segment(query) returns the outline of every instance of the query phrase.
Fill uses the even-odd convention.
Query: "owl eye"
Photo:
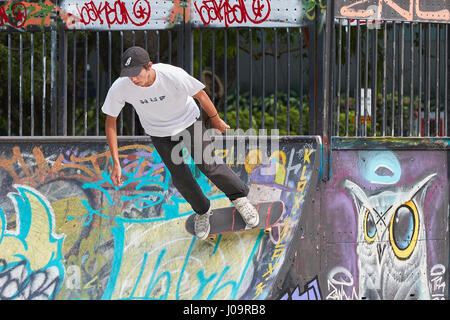
[[[397,208],[391,219],[390,228],[390,241],[395,254],[399,259],[407,259],[412,253],[415,247],[417,241],[419,220],[417,208],[413,202],[410,201]]]
[[[369,210],[366,210],[365,214],[364,223],[364,232],[365,238],[368,243],[372,243],[375,239],[375,238],[377,231],[376,224],[374,220],[372,215]]]

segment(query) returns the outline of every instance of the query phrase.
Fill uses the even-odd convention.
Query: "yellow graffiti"
[[[247,173],[251,173],[255,167],[259,166],[262,162],[262,152],[258,149],[252,149],[254,150],[250,150],[247,155],[245,161],[245,169]]]
[[[324,13],[326,8],[326,4],[322,3],[324,1],[320,0],[302,0],[302,3],[304,7],[305,15],[310,21],[311,21],[315,20],[316,16],[315,7],[319,7],[322,14]]]
[[[275,168],[275,183],[280,185],[284,185],[286,173],[285,167],[286,165],[286,154],[282,151],[278,150],[273,152],[269,157],[267,166],[269,169],[274,162]],[[244,161],[244,166],[247,173],[251,174],[255,168],[261,166],[263,162],[263,154],[261,150],[257,149],[251,149],[247,154]],[[240,164],[235,162],[233,157],[234,153],[234,146],[232,146],[231,150],[226,149],[220,150],[215,150],[215,155],[219,157],[219,159],[225,159],[225,163],[229,166],[234,166]]]
[[[286,167],[286,154],[282,151],[277,151],[273,152],[269,159],[269,163],[271,163],[271,160],[277,161],[275,163],[275,170],[276,174],[275,175],[275,183],[279,184],[280,185],[284,185],[286,174],[285,165]]]
[[[269,268],[264,274],[262,281],[257,284],[255,290],[253,300],[257,299],[262,293],[262,289],[266,286],[265,282],[269,281],[270,277],[279,264],[279,261],[285,256],[286,244],[288,241],[287,236],[291,234],[291,231],[299,220],[292,221],[290,217],[295,216],[298,212],[300,210],[301,202],[304,198],[304,193],[308,180],[306,173],[306,171],[311,162],[310,158],[314,150],[310,150],[309,148],[304,148],[304,155],[303,166],[300,179],[297,185],[297,193],[294,197],[294,205],[291,211],[291,216],[284,221],[278,242],[276,245],[271,257],[271,263],[269,264]],[[283,155],[281,157],[282,162],[283,164]]]
[[[64,269],[61,286],[58,296],[63,299],[86,299],[99,298],[106,286],[110,291],[107,298],[118,299],[228,299],[250,294],[257,296],[266,294],[284,261],[294,231],[298,222],[299,210],[305,195],[314,150],[303,148],[303,162],[292,166],[293,157],[289,158],[282,150],[274,151],[269,158],[259,150],[251,150],[242,159],[241,169],[251,175],[256,168],[269,169],[277,184],[294,191],[284,194],[294,206],[278,227],[280,237],[277,242],[274,233],[267,237],[259,230],[223,235],[217,243],[195,240],[185,229],[186,214],[193,210],[187,202],[179,201],[179,195],[172,197],[172,189],[164,189],[164,203],[153,212],[136,212],[133,201],[129,201],[120,207],[115,201],[124,194],[147,191],[134,189],[135,185],[125,190],[108,190],[109,200],[102,191],[106,180],[105,175],[110,159],[110,151],[95,154],[95,150],[88,149],[81,153],[68,154],[64,151],[75,152],[70,146],[59,154],[47,154],[47,150],[39,146],[15,146],[0,155],[0,174],[8,176],[8,183],[22,186],[31,193],[20,193],[15,197],[9,196],[15,206],[15,212],[8,209],[8,216],[0,220],[0,239],[0,260],[12,263],[26,259],[34,270],[45,268],[58,253]],[[133,144],[119,148],[119,156],[127,165],[123,171],[141,178],[153,164],[151,158],[139,157],[138,152],[154,154],[154,148],[145,145]],[[214,188],[209,194],[212,208],[228,207],[232,204],[227,197],[217,197],[219,190]],[[88,208],[82,203],[89,203],[93,210],[100,210],[104,216],[95,215],[87,228],[86,224]],[[219,155],[231,161],[234,154],[231,150],[219,150]],[[17,236],[25,224],[31,224],[25,239]],[[174,205],[180,218],[165,218],[169,208],[174,211]],[[287,181],[288,172],[294,171],[299,181]],[[19,212],[25,203],[29,209],[25,217]],[[151,171],[153,175],[161,174],[165,169],[163,165],[159,170]],[[262,268],[258,267],[259,258],[266,262]],[[84,187],[95,184],[83,182],[95,182],[98,189]],[[16,218],[15,227],[9,220],[12,215]],[[62,240],[56,243],[49,235]],[[260,185],[250,185],[255,191]],[[123,230],[123,234],[115,231]]]
[[[187,235],[184,227],[185,219],[180,219],[149,223],[134,223],[126,225],[122,262],[113,299],[136,298],[148,297],[152,298],[179,299],[185,300],[194,298],[204,299],[220,285],[232,281],[238,283],[245,270],[246,264],[252,252],[259,230],[250,231],[243,233],[231,233],[223,236],[215,253],[215,243],[204,241],[196,241],[187,259],[188,249],[193,237]],[[217,290],[214,299],[230,299],[232,286],[226,286],[221,290]],[[221,275],[220,270],[225,270]],[[147,255],[147,259],[142,258]],[[200,275],[198,270],[202,270]]]

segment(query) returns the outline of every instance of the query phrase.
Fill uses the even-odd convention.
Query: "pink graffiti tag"
[[[228,0],[221,0],[218,4],[216,0],[203,0],[200,8],[195,1],[194,4],[195,8],[199,15],[204,25],[208,25],[215,21],[224,22],[226,27],[234,23],[239,24],[250,22],[256,24],[262,23],[268,19],[271,11],[269,0],[252,0],[251,10],[251,14],[249,14],[248,10],[243,0],[238,0],[238,4],[231,5]]]
[[[105,19],[109,28],[113,24],[117,24],[121,25],[130,23],[136,26],[142,26],[146,24],[150,18],[151,14],[151,8],[150,3],[146,0],[139,0],[134,3],[132,14],[128,12],[125,2],[120,0],[116,0],[112,5],[107,1],[101,2],[97,5],[92,1],[85,3],[80,10],[77,4],[77,8],[80,18],[80,22],[86,25],[97,21],[103,26]]]
[[[450,18],[450,10],[446,9],[435,11],[425,11],[421,10],[420,3],[421,1],[426,2],[423,0],[416,0],[402,1],[401,4],[408,3],[409,7],[405,9],[393,0],[379,0],[377,5],[373,5],[366,9],[354,9],[354,7],[363,4],[377,3],[377,1],[368,2],[370,0],[361,0],[352,2],[348,5],[342,6],[339,10],[342,16],[356,18],[367,18],[377,16],[378,19],[383,19],[383,7],[388,6],[392,9],[406,21],[414,21],[415,19],[414,12],[420,20],[431,20],[448,21]],[[378,8],[378,12],[375,12],[375,8]]]

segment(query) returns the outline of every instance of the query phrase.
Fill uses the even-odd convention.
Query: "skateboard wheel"
[[[264,229],[265,234],[270,234],[272,230],[272,228],[268,228]]]

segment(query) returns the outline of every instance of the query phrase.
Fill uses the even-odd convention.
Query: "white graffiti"
[[[358,298],[354,284],[353,275],[346,268],[342,267],[335,267],[329,273],[327,282],[328,284],[328,291],[331,291],[326,297],[327,300],[357,300]]]
[[[345,180],[343,187],[352,195],[357,214],[358,226],[357,247],[359,278],[359,296],[371,299],[391,299],[395,300],[410,299],[430,299],[430,293],[426,277],[427,263],[426,241],[419,241],[426,238],[424,211],[424,201],[429,187],[436,174],[431,174],[412,186],[408,185],[403,188],[396,188],[373,194],[367,194],[361,187],[349,180]]]
[[[431,293],[431,299],[434,300],[445,300],[446,279],[445,278],[446,273],[446,269],[444,265],[440,264],[436,264],[430,269],[429,285]]]

